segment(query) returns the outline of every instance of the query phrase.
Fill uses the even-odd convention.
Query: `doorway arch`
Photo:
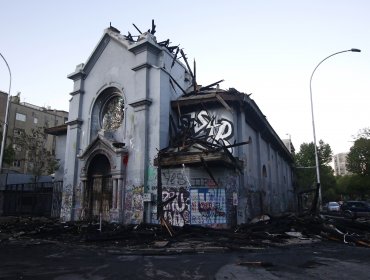
[[[110,210],[112,207],[112,196],[113,192],[112,188],[112,184],[111,165],[109,160],[106,155],[102,154],[96,154],[91,160],[88,167],[87,172],[87,185],[85,194],[86,208],[87,212],[86,219],[96,221],[100,219],[100,218],[105,221],[110,221]]]

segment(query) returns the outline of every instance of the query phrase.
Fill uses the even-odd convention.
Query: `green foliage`
[[[52,173],[59,168],[58,163],[54,156],[46,148],[46,142],[47,138],[42,128],[38,128],[36,129],[32,129],[31,133],[28,134],[22,131],[20,136],[15,139],[17,145],[19,145],[25,153],[24,152],[25,157],[24,159],[29,163],[28,169],[29,168],[31,172],[36,178],[42,175],[47,175]]]
[[[348,199],[356,199],[365,200],[367,196],[368,198],[370,195],[370,181],[367,177],[359,175],[348,175],[344,176],[339,176],[337,179],[337,193]]]
[[[4,151],[3,158],[3,163],[10,165],[14,160],[15,154],[14,148],[13,150],[12,145],[8,145],[8,147],[5,147],[3,153]],[[0,146],[2,142],[3,132],[4,131],[0,131]],[[0,126],[1,128],[3,127],[1,126]]]
[[[348,170],[349,171],[355,174],[363,176],[370,176],[370,139],[364,138],[365,137],[361,137],[355,141],[353,146],[350,149],[350,151],[347,156],[347,162],[346,166]]]
[[[320,167],[320,175],[322,190],[322,200],[325,201],[330,201],[334,200],[335,201],[339,200],[339,196],[336,190],[336,180],[334,175],[334,171],[332,167],[327,165],[324,165]]]
[[[309,189],[315,187],[316,177],[316,172],[315,149],[314,145],[311,141],[311,143],[305,143],[301,144],[299,152],[295,156],[295,162],[297,179],[297,183],[300,190],[304,190]],[[327,190],[329,196],[330,194],[329,189],[335,187],[336,183],[333,170],[328,164],[332,161],[332,152],[331,148],[329,144],[325,144],[321,139],[317,148],[319,162],[320,180],[321,181],[323,198]]]
[[[346,167],[353,175],[346,176],[338,181],[342,189],[349,198],[354,199],[364,199],[370,196],[370,168],[369,170],[370,162],[370,128],[365,128],[360,130],[353,145],[350,149],[350,151],[347,156],[347,160]]]
[[[326,165],[332,162],[332,159],[333,153],[329,144],[325,144],[322,139],[319,142],[318,151],[320,166],[322,165]]]
[[[349,196],[350,193],[349,192],[351,184],[351,181],[352,175],[347,175],[343,176],[337,176],[336,179],[336,184],[337,188],[336,189],[337,193],[343,196]]]
[[[370,173],[369,169],[370,161],[370,128],[365,128],[360,130],[355,138],[356,139],[347,156],[347,161],[346,166],[348,171],[352,173],[351,175],[341,176],[337,177],[337,193],[341,194],[345,199],[365,199],[370,197]]]
[[[355,196],[354,198],[359,198],[357,199],[365,200],[365,196],[366,198],[370,193],[370,182],[369,178],[363,176],[355,175],[351,177],[351,185],[349,186],[349,190],[348,190],[350,195]]]
[[[9,146],[4,149],[4,153],[3,162],[9,165],[14,161],[15,157],[15,152],[12,146],[13,145],[7,145]]]

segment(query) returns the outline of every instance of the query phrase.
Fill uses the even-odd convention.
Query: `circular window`
[[[121,125],[124,118],[124,102],[122,97],[120,96],[114,96],[108,100],[107,101],[104,105],[102,109],[101,115],[101,119],[102,129],[106,130],[107,131],[116,131]]]

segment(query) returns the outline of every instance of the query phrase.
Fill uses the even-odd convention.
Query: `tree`
[[[3,153],[4,151],[3,158],[3,163],[5,163],[9,165],[14,161],[15,152],[11,144],[6,147],[5,146]],[[2,142],[3,132],[4,131],[0,131],[0,146]],[[3,128],[1,125],[0,127]]]
[[[349,195],[355,198],[359,197],[364,200],[367,195],[370,195],[370,135],[370,128],[363,128],[358,134],[356,139],[347,156],[347,160],[346,167],[353,175],[350,176],[350,181],[347,187],[347,191]]]
[[[299,152],[295,156],[295,161],[297,180],[298,185],[300,190],[304,190],[306,189],[313,188],[314,184],[317,180],[316,175],[316,166],[314,145],[312,141],[311,143],[305,143],[301,144]],[[321,139],[317,148],[319,163],[320,179],[322,187],[322,195],[324,199],[330,199],[326,196],[332,197],[332,195],[336,191],[330,190],[336,187],[336,183],[333,169],[328,165],[332,160],[332,151],[330,145],[325,143]]]
[[[346,175],[342,176],[337,176],[336,179],[336,192],[340,195],[340,199],[337,200],[342,200],[345,198],[343,197],[348,197],[350,193],[349,190],[350,188],[352,175]]]
[[[364,138],[369,139],[370,137],[370,127],[366,128],[364,128],[360,130],[359,131],[357,134],[357,136],[354,136],[354,139]]]
[[[15,139],[16,145],[20,147],[23,152],[24,158],[22,159],[28,162],[28,167],[31,172],[35,177],[35,181],[40,175],[48,175],[55,172],[58,168],[58,162],[55,157],[51,152],[46,149],[46,144],[47,136],[41,127],[36,129],[32,129],[31,133],[28,134],[22,130],[20,136]]]
[[[15,157],[15,152],[12,146],[13,145],[9,145],[4,149],[4,153],[3,162],[9,165],[14,161]]]
[[[347,162],[346,166],[348,170],[354,174],[355,174],[363,176],[370,176],[370,139],[364,138],[365,137],[361,137],[355,141],[353,146],[350,149],[350,151],[347,156]]]

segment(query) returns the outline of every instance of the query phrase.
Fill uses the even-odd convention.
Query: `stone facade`
[[[130,36],[124,36],[116,29],[111,27],[107,29],[87,62],[77,66],[76,71],[68,76],[74,83],[70,103],[63,182],[64,186],[61,216],[62,220],[99,219],[127,224],[157,223],[160,218],[173,225],[195,224],[216,227],[226,227],[247,222],[256,215],[267,213],[276,214],[294,208],[291,156],[256,105],[248,96],[235,90],[222,91],[211,86],[203,88],[197,86],[192,71],[177,59],[178,50],[172,49],[162,42],[157,42],[154,32],[141,33],[136,41]],[[185,142],[190,139],[197,139],[193,143]]]

